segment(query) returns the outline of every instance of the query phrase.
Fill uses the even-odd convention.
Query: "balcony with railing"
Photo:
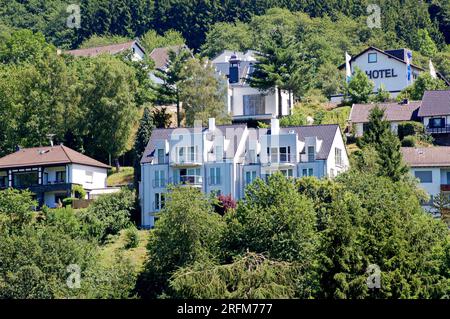
[[[443,134],[450,133],[450,125],[443,125],[445,126],[437,127],[433,127],[427,126],[426,128],[426,132],[429,134]]]
[[[185,154],[178,154],[174,157],[176,158],[171,159],[170,165],[172,166],[179,167],[186,167],[201,166],[202,164],[201,160],[200,159],[200,155],[197,153],[187,153]]]
[[[170,179],[170,183],[178,185],[183,185],[198,186],[202,186],[203,182],[203,177],[199,175],[183,175],[178,178],[174,178]]]

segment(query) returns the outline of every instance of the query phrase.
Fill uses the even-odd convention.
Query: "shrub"
[[[73,193],[76,198],[83,199],[85,198],[87,194],[83,187],[80,185],[74,185],[72,189]]]
[[[93,202],[89,208],[81,212],[80,217],[84,223],[86,235],[103,241],[107,234],[116,234],[121,230],[127,227],[130,222],[130,214],[134,207],[134,192],[129,190],[130,189],[123,188],[120,192],[111,194],[103,195]]]
[[[217,202],[214,206],[216,212],[222,216],[226,213],[231,209],[235,209],[236,207],[236,201],[234,200],[233,199],[231,195],[226,195],[228,196],[223,195],[219,195],[217,198]]]
[[[398,126],[398,135],[400,139],[401,140],[408,136],[424,134],[425,132],[424,126],[422,123],[410,121],[408,122],[400,123]]]
[[[63,206],[66,207],[72,206],[74,200],[76,200],[76,198],[68,197],[70,198],[64,198],[62,201]]]
[[[139,235],[137,230],[135,226],[130,226],[125,232],[125,247],[126,249],[135,248],[138,246],[139,242]]]
[[[416,145],[416,137],[414,136],[406,136],[402,141],[401,143],[402,147],[415,147]]]

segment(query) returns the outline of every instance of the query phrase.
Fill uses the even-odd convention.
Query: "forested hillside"
[[[217,22],[250,21],[252,16],[264,14],[269,8],[278,7],[285,8],[291,11],[302,11],[313,17],[329,16],[333,21],[343,15],[354,18],[366,16],[368,3],[380,4],[383,31],[392,33],[414,49],[418,42],[417,31],[426,28],[434,41],[441,49],[445,42],[450,42],[450,3],[446,0],[428,0],[424,1],[410,0],[306,0],[302,1],[286,0],[111,0],[81,0],[81,29],[67,29],[65,22],[70,13],[66,12],[67,5],[74,2],[67,0],[33,0],[29,1],[11,0],[0,0],[0,21],[8,26],[30,29],[43,32],[47,39],[55,45],[65,47],[76,47],[86,39],[94,35],[113,34],[128,37],[142,36],[148,29],[155,29],[159,34],[172,28],[182,33],[190,47],[197,49],[203,44],[208,30]]]

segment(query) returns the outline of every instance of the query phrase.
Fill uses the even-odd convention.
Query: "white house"
[[[426,91],[423,96],[422,103],[418,113],[418,115],[421,119],[428,133],[435,134],[450,134],[450,90],[437,90],[435,91]]]
[[[426,70],[416,65],[412,64],[412,51],[406,48],[384,51],[372,46],[371,46],[358,54],[353,56],[350,61],[350,67],[353,74],[356,66],[365,72],[374,83],[374,94],[382,84],[385,88],[390,93],[391,97],[395,97],[404,89],[413,83],[420,73]],[[331,97],[331,101],[337,103],[341,101],[343,97],[342,93]],[[408,78],[408,55],[410,55],[409,61],[411,70]],[[339,66],[339,70],[345,70],[345,63]],[[442,79],[445,80],[440,73],[436,74]]]
[[[144,227],[154,227],[155,216],[163,207],[168,184],[187,185],[197,187],[205,193],[213,192],[225,195],[230,195],[235,199],[243,198],[246,186],[258,177],[263,179],[277,171],[289,177],[313,176],[320,177],[333,177],[348,169],[349,162],[343,139],[338,125],[323,125],[280,128],[278,119],[272,119],[270,129],[252,129],[243,124],[216,126],[214,119],[210,119],[208,128],[202,127],[154,130],[141,160],[140,198],[142,211],[141,222]]]
[[[90,48],[65,51],[64,53],[79,57],[80,56],[85,57],[89,57],[96,56],[102,54],[109,54],[114,55],[122,53],[128,51],[129,49],[132,53],[131,61],[142,61],[145,57],[146,52],[144,48],[140,45],[138,41],[134,40],[123,43],[107,45],[98,47],[94,47]]]
[[[28,189],[33,192],[40,206],[56,207],[59,201],[72,195],[72,190],[74,185],[79,185],[83,187],[87,194],[87,198],[94,198],[99,195],[111,192],[107,187],[107,173],[109,166],[62,145],[50,146],[21,149],[0,159],[0,188],[5,188]]]
[[[450,147],[440,146],[438,147],[416,148],[402,148],[401,151],[405,162],[410,168],[411,174],[419,180],[420,186],[423,189],[430,195],[430,201],[422,204],[428,211],[432,210],[433,199],[441,193],[445,194],[450,196]]]
[[[247,80],[251,75],[257,62],[255,51],[249,50],[243,53],[229,50],[225,50],[211,61],[216,70],[218,76],[222,77],[226,81],[227,89],[227,110],[232,116],[233,122],[244,122],[250,120],[263,120],[267,121],[273,118],[291,114],[293,106],[293,94],[287,91],[283,90],[281,94],[281,101],[279,101],[276,87],[266,91],[261,91],[250,86]]]
[[[391,129],[394,133],[398,133],[398,125],[403,122],[410,121],[419,121],[418,114],[421,105],[421,101],[410,101],[406,100],[400,103],[395,102],[385,103],[352,104],[352,107],[349,118],[349,125],[353,128],[355,136],[361,137],[366,129],[366,126],[369,121],[369,114],[376,105],[386,113],[384,119],[390,123]]]

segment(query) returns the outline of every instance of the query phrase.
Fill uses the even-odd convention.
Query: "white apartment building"
[[[227,88],[227,110],[232,116],[233,122],[243,122],[251,120],[268,121],[273,118],[291,114],[293,106],[293,94],[283,89],[280,102],[279,100],[276,88],[262,92],[256,88],[251,87],[247,80],[251,75],[257,62],[256,55],[256,51],[250,50],[244,52],[240,52],[225,50],[211,61],[216,70],[218,76],[223,77],[226,82]]]
[[[450,147],[442,146],[437,147],[417,148],[402,148],[401,151],[405,162],[410,168],[410,173],[419,180],[419,186],[430,195],[430,201],[422,204],[424,208],[429,211],[433,211],[433,203],[435,197],[442,193],[450,196]]]
[[[202,127],[154,130],[141,160],[140,198],[142,211],[141,222],[143,227],[153,227],[157,213],[163,208],[168,184],[187,185],[199,188],[202,192],[230,195],[237,200],[244,196],[245,187],[256,178],[264,179],[278,170],[288,177],[315,176],[319,178],[326,177],[333,177],[348,169],[349,162],[343,139],[338,125],[323,125],[280,128],[278,119],[272,119],[270,129],[252,129],[243,124],[216,126],[214,119],[209,119],[209,127]]]
[[[72,189],[74,185],[80,185],[85,189],[88,199],[94,198],[99,195],[117,191],[117,189],[107,188],[107,173],[109,166],[62,145],[57,146],[49,146],[21,149],[0,159],[0,189],[10,188],[23,189],[29,189],[35,196],[39,206],[45,205],[51,208],[56,207],[59,201],[72,196]]]

